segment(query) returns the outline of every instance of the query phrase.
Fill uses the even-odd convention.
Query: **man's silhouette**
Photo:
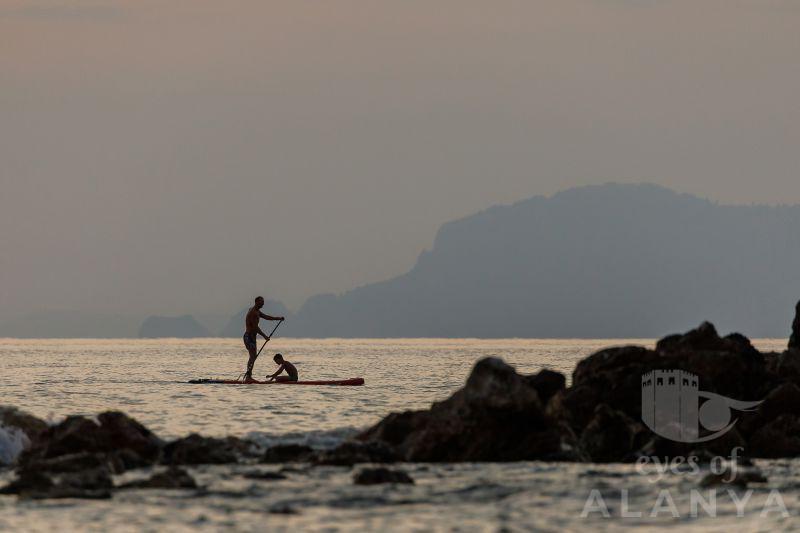
[[[280,321],[284,320],[284,317],[273,317],[265,314],[260,311],[265,302],[262,296],[255,297],[255,305],[248,310],[245,321],[246,330],[243,336],[243,340],[249,354],[249,358],[244,379],[248,381],[252,379],[252,373],[254,364],[258,355],[257,340],[257,334],[260,334],[267,342],[270,338],[260,329],[259,324],[260,317],[267,320]]]

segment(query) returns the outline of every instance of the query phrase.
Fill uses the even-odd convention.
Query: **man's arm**
[[[261,327],[256,327],[257,331],[264,339],[269,340],[270,338],[259,328]]]
[[[267,320],[276,321],[280,321],[284,320],[284,317],[273,317],[260,312],[259,313],[260,317]]]

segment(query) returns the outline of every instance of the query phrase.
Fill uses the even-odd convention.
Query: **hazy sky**
[[[45,308],[171,313],[235,310],[257,291],[296,307],[309,295],[387,278],[408,269],[442,222],[488,207],[577,185],[613,181],[651,181],[725,202],[800,203],[800,3],[795,0],[588,0],[506,1],[428,0],[154,1],[2,0],[0,14],[0,319]]]

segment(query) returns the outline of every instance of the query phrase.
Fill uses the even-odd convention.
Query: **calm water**
[[[278,350],[298,367],[301,379],[365,378],[365,387],[313,387],[188,385],[186,380],[207,377],[236,378],[247,361],[240,341],[225,339],[193,340],[0,340],[0,403],[13,405],[54,422],[69,414],[91,414],[110,409],[123,410],[167,439],[191,433],[246,436],[266,445],[278,442],[304,442],[318,447],[331,446],[392,411],[423,407],[444,398],[462,385],[476,359],[498,355],[527,374],[548,366],[569,375],[578,360],[605,346],[630,343],[652,345],[650,340],[453,340],[423,339],[393,340],[309,340],[276,338],[256,364],[256,374],[263,375],[275,369],[270,356]],[[264,466],[210,467],[192,471],[207,490],[203,493],[136,491],[116,495],[111,502],[18,502],[12,497],[0,497],[0,529],[51,530],[59,528],[136,530],[305,528],[312,529],[453,529],[470,530],[647,527],[651,524],[716,528],[773,529],[800,527],[795,510],[800,483],[795,462],[760,462],[771,482],[752,496],[743,518],[737,517],[733,501],[720,494],[717,518],[691,518],[687,493],[699,481],[690,475],[669,475],[655,482],[626,465],[611,466],[522,463],[507,465],[405,465],[417,482],[414,486],[372,488],[352,486],[350,468],[300,468],[282,482],[245,480],[240,473]],[[619,514],[619,488],[630,488],[631,506],[644,510],[644,518],[579,517],[592,488],[605,491],[612,514]],[[661,488],[671,489],[681,516],[647,517]],[[772,487],[779,489],[792,516],[759,515]],[[786,340],[758,341],[760,349],[781,349]],[[299,514],[275,514],[268,511],[289,505]]]

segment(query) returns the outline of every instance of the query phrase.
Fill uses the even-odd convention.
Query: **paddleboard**
[[[247,381],[235,380],[213,379],[198,379],[189,381],[190,384],[222,384],[245,385],[319,385],[342,386],[359,386],[364,385],[364,379],[360,377],[352,378],[340,380],[295,381],[267,381],[251,380]]]

